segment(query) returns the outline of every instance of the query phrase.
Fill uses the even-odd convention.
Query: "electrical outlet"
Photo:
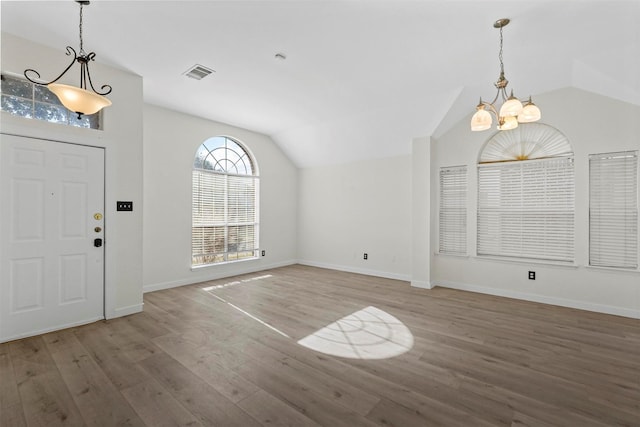
[[[528,279],[530,280],[534,280],[536,279],[536,275],[535,271],[528,271]]]
[[[131,201],[117,201],[117,211],[133,211],[133,202]]]
[[[261,252],[261,256],[263,256],[263,258],[266,254],[266,250],[262,250]]]
[[[368,260],[368,254],[366,253],[364,253],[363,259],[366,260]]]

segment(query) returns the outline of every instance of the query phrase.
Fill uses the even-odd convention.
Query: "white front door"
[[[104,236],[104,149],[8,135],[0,135],[0,342],[90,322],[104,318],[104,249],[101,243]]]

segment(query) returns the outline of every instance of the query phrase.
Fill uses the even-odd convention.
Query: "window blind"
[[[440,193],[439,216],[439,253],[446,254],[467,255],[467,170],[466,166],[456,166],[454,167],[443,167],[440,171]]]
[[[245,258],[254,256],[258,248],[257,229],[258,228],[256,211],[257,177],[250,175],[240,176],[195,169],[192,175],[192,194],[192,265],[198,265]]]
[[[574,228],[575,196],[574,167],[573,157],[559,157],[548,159],[485,164],[478,165],[478,210],[477,249],[478,255],[487,255],[570,262],[574,260]]]
[[[628,268],[638,268],[638,151],[595,154],[589,157],[589,187],[590,191],[589,214],[590,243],[589,248],[589,263],[593,266]]]

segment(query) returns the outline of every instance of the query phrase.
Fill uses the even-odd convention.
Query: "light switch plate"
[[[117,201],[117,211],[133,211],[133,202],[131,201]]]

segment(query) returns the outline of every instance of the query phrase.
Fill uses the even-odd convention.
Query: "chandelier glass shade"
[[[498,79],[494,84],[497,90],[496,94],[492,102],[483,101],[481,97],[471,121],[471,131],[482,131],[491,128],[494,115],[497,120],[497,130],[508,130],[517,128],[519,123],[526,123],[538,121],[541,117],[540,109],[532,102],[531,97],[524,104],[514,95],[512,90],[508,96],[506,89],[508,82],[504,75],[503,52],[503,37],[502,30],[511,20],[505,18],[497,20],[493,26],[500,29],[500,49],[499,53],[500,69],[500,75]],[[502,106],[498,109],[495,102],[502,101]]]
[[[103,108],[110,106],[112,102],[104,96],[112,92],[112,87],[109,85],[102,85],[99,91],[94,88],[89,69],[89,62],[94,60],[96,55],[94,52],[86,53],[83,48],[83,6],[87,5],[91,2],[84,0],[75,0],[80,6],[80,22],[79,26],[80,46],[79,52],[76,52],[71,46],[66,46],[67,56],[73,56],[73,60],[59,76],[48,82],[44,82],[40,81],[40,75],[36,70],[28,69],[24,71],[25,78],[31,82],[38,85],[47,86],[49,90],[55,94],[63,105],[68,109],[78,114],[78,120],[83,115],[95,114]],[[57,83],[72,67],[77,62],[80,66],[80,86],[74,86]]]

